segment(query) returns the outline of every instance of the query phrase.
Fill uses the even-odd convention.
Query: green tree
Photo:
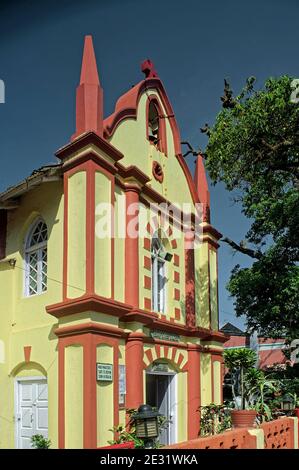
[[[269,78],[262,89],[254,90],[254,78],[250,78],[239,96],[234,98],[228,83],[226,81],[222,107],[212,128],[205,126],[202,130],[210,138],[204,155],[209,173],[213,183],[223,182],[227,190],[233,192],[236,199],[242,206],[242,211],[252,222],[250,229],[241,242],[237,242],[226,237],[221,240],[229,244],[232,248],[251,257],[253,261],[252,267],[242,268],[239,264],[233,269],[227,289],[235,299],[235,306],[237,317],[245,313],[249,328],[258,330],[262,334],[275,337],[299,338],[299,192],[299,104],[290,99],[295,95],[291,77]]]

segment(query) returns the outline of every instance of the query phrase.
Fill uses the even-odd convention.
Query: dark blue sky
[[[67,142],[74,130],[75,118],[75,91],[79,78],[84,34],[92,34],[101,80],[104,90],[105,115],[110,114],[118,97],[143,77],[139,64],[146,58],[152,59],[174,108],[183,139],[204,147],[207,139],[199,133],[199,127],[206,122],[212,123],[219,109],[219,98],[223,91],[223,77],[229,78],[234,91],[238,92],[247,77],[253,75],[257,77],[260,87],[267,77],[288,74],[299,77],[299,30],[298,26],[299,4],[296,0],[250,0],[203,1],[197,0],[170,0],[150,1],[136,0],[34,1],[1,1],[0,52],[0,79],[4,80],[6,88],[6,104],[0,104],[0,156],[1,160],[0,191],[15,183],[42,165],[55,161],[54,152]],[[238,241],[242,239],[249,225],[237,206],[232,204],[230,195],[220,184],[211,190],[213,225],[224,234]],[[222,246],[219,252],[219,286],[221,322],[230,321],[240,326],[243,320],[234,320],[232,303],[225,288],[232,267],[238,262],[244,265],[250,261],[245,256],[233,255],[230,247]],[[193,170],[193,157],[188,161]]]

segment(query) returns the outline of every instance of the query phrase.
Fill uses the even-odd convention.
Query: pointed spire
[[[200,202],[203,204],[203,217],[202,215],[203,222],[210,222],[210,194],[209,192],[205,169],[202,156],[198,155],[196,162],[196,165],[194,179],[195,185]]]
[[[70,140],[73,140],[82,134],[89,131],[93,131],[101,137],[103,137],[103,91],[100,84],[96,61],[93,45],[92,36],[85,36],[85,38],[81,70],[80,82],[76,92],[76,131]]]
[[[93,46],[92,36],[88,34],[85,38],[83,54],[82,63],[81,69],[80,84],[100,85],[97,67],[95,54]]]

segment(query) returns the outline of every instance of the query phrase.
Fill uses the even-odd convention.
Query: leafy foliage
[[[249,79],[241,94],[234,99],[226,81],[223,100],[223,109],[219,112],[215,124],[207,133],[209,140],[205,155],[207,168],[213,183],[223,182],[228,190],[238,194],[236,199],[242,204],[242,212],[253,222],[244,240],[238,244],[227,238],[223,240],[239,251],[248,255],[255,260],[251,268],[241,268],[238,264],[234,269],[227,288],[234,297],[237,316],[246,314],[249,328],[256,329],[262,334],[274,337],[285,336],[291,338],[299,337],[299,195],[299,104],[292,102],[290,98],[292,93],[292,78],[287,76],[267,79],[263,89],[257,91],[253,89],[254,79]]]
[[[205,436],[217,434],[221,433],[230,428],[231,428],[231,421],[230,412],[228,408],[224,405],[219,405],[212,403],[209,405],[203,406],[199,408],[201,414],[200,419],[200,436]]]
[[[237,349],[226,349],[223,354],[225,366],[230,370],[231,374],[238,372],[240,373],[239,379],[240,383],[241,399],[241,408],[245,410],[246,404],[245,384],[245,380],[244,374],[248,371],[253,368],[257,360],[257,355],[253,350],[245,348],[239,348]],[[234,400],[236,404],[237,386],[238,384],[234,381],[232,383],[232,392]]]
[[[134,416],[138,410],[135,409],[127,409],[126,413],[128,417],[128,422],[126,426],[122,425],[114,426],[110,431],[118,435],[117,439],[109,440],[108,443],[112,445],[115,444],[119,444],[127,442],[134,442],[134,448],[144,448],[145,444],[143,440],[137,437]],[[158,425],[160,433],[164,429],[168,427],[170,422],[165,416],[160,415],[158,418]],[[155,446],[156,448],[161,447],[157,439]]]
[[[51,440],[50,440],[46,438],[42,435],[38,434],[34,435],[31,438],[32,447],[38,449],[49,449],[51,445]]]

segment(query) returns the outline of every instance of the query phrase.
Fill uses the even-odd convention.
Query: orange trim
[[[148,310],[151,310],[151,299],[147,298],[144,298],[144,308]]]
[[[144,276],[144,288],[147,289],[151,290],[151,277],[147,276]]]
[[[182,156],[181,145],[181,140],[179,131],[172,108],[162,83],[159,78],[149,78],[140,82],[119,98],[116,104],[114,113],[104,120],[104,135],[106,138],[110,138],[121,121],[129,118],[137,120],[137,109],[140,98],[144,91],[150,88],[155,88],[158,92],[163,105],[166,111],[168,120],[172,130],[175,153],[187,181],[192,198],[194,203],[199,201],[193,178],[185,161]]]
[[[151,258],[147,256],[144,256],[144,262],[143,267],[148,270],[151,270]]]
[[[58,318],[68,315],[89,311],[93,311],[103,313],[107,313],[119,317],[132,310],[132,306],[115,300],[102,297],[94,294],[95,295],[85,295],[79,298],[75,299],[68,299],[64,301],[59,303],[46,306],[46,312]]]
[[[24,346],[23,351],[24,349],[24,356],[25,362],[30,362],[30,361],[32,346]]]
[[[221,237],[222,238],[223,235],[215,229],[212,225],[208,224],[203,226],[203,233],[206,234],[206,233],[211,235],[217,239],[218,241]]]
[[[72,142],[64,146],[58,150],[55,154],[60,160],[64,160],[73,155],[84,147],[90,145],[94,145],[100,150],[105,153],[109,155],[110,158],[116,162],[122,159],[124,156],[120,151],[110,144],[107,140],[103,138],[91,131],[85,133]],[[99,157],[96,153],[94,157]]]
[[[86,323],[57,328],[53,331],[59,338],[64,337],[68,337],[76,335],[77,338],[80,335],[85,335],[90,333],[101,334],[102,336],[119,337],[125,337],[128,335],[120,328],[104,324],[100,324],[91,322]]]
[[[143,370],[144,366],[143,361],[143,346],[144,334],[140,333],[131,333],[128,337],[126,345],[126,405],[128,409],[134,408],[138,408],[143,402]]]
[[[174,271],[174,281],[175,283],[179,283],[180,281],[180,273],[178,271]]]
[[[175,239],[174,238],[171,242],[171,245],[173,249],[176,249],[177,247],[177,243]]]
[[[198,409],[200,406],[200,349],[197,345],[188,345],[188,409],[188,440],[193,439],[198,437],[199,428],[199,418]],[[198,419],[195,419],[196,416]]]
[[[179,308],[175,308],[175,318],[176,320],[180,320],[181,316],[181,310]]]
[[[176,254],[174,254],[173,261],[174,265],[178,267],[179,267],[180,263],[179,256]]]
[[[174,299],[176,300],[180,300],[180,290],[176,288],[174,290]]]
[[[146,183],[150,181],[150,178],[137,167],[135,165],[131,165],[127,167],[123,166],[119,161],[114,165],[118,168],[118,173],[122,178],[127,179],[133,179],[137,181],[141,184],[141,186],[145,185]]]
[[[144,238],[144,242],[143,246],[145,250],[150,251],[151,249],[151,240],[148,238]]]

